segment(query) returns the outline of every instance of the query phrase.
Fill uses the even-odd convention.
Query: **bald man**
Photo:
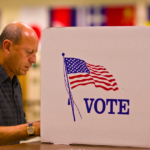
[[[36,34],[33,29],[26,25],[26,24],[19,22],[15,22],[6,26],[2,32],[0,36],[0,145],[4,145],[9,144],[34,136],[39,136],[40,134],[40,122],[26,123],[25,114],[23,109],[22,100],[22,96],[21,87],[17,77],[19,75],[25,75],[29,69],[29,68],[33,65],[31,64],[36,62],[36,54],[38,47],[38,39]]]

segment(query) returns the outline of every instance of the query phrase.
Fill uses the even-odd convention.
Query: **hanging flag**
[[[86,21],[85,19],[86,23],[86,26],[100,26],[104,25],[105,21],[106,23],[106,18],[102,11],[103,11],[103,7],[96,6],[94,7],[88,7],[85,9],[86,13]]]
[[[51,8],[49,12],[50,17],[50,21],[49,23],[51,27],[61,27],[76,26],[82,26],[86,25],[84,23],[85,18],[84,20],[84,9],[83,7],[71,8],[69,7],[65,8],[67,7],[64,7],[60,8]]]
[[[74,19],[75,21],[76,15],[75,9],[65,8],[53,8],[55,9],[51,9],[50,12],[50,16],[51,20],[50,25],[52,27],[61,27],[74,26],[76,25]]]
[[[94,7],[90,7],[86,8],[86,25],[89,26],[131,26],[135,25],[135,7],[133,6],[122,6],[104,7],[100,7],[96,6]]]
[[[118,87],[115,79],[112,74],[110,74],[104,66],[98,65],[94,65],[87,63],[83,60],[76,58],[69,58],[65,57],[65,61],[67,70],[68,77],[70,82],[71,89],[73,89],[78,86],[84,86],[90,84],[95,84],[93,85],[97,88],[101,88],[107,91],[111,90],[115,91],[118,90]]]
[[[133,6],[118,6],[114,7],[104,7],[102,11],[103,14],[105,15],[106,19],[105,25],[108,26],[134,26],[135,24],[135,7]]]
[[[77,21],[76,25],[79,26],[86,26],[86,20],[85,22],[86,18],[86,14],[85,9],[86,11],[85,7],[77,7],[76,10],[76,23]]]

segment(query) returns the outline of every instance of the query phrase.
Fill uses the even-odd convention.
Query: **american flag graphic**
[[[64,59],[65,59],[66,68],[70,84],[71,89],[74,89],[75,87],[88,85],[89,84],[94,84],[96,88],[101,88],[107,91],[111,90],[115,91],[119,89],[117,85],[116,81],[112,74],[110,74],[104,66],[98,65],[94,65],[87,63],[83,60],[82,60],[75,58],[69,58],[65,57]]]

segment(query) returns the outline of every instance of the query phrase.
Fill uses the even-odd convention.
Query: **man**
[[[0,36],[0,145],[11,144],[27,138],[31,136],[39,136],[40,134],[40,122],[26,123],[25,116],[22,104],[22,96],[20,84],[17,78],[17,75],[25,75],[31,66],[32,64],[36,62],[36,54],[38,47],[38,39],[36,34],[33,29],[26,25],[26,24],[19,22],[15,22],[6,26],[2,32]]]

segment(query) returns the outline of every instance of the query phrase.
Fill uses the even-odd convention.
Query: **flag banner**
[[[85,18],[86,14],[85,11],[85,7],[77,7],[76,10],[76,26],[86,26],[86,16]]]
[[[53,9],[54,8],[50,9],[50,16],[51,20],[50,21],[50,26],[53,27],[63,27],[72,26],[76,26],[76,9],[72,8],[74,9],[68,8],[55,8]]]
[[[50,20],[49,25],[52,27],[60,27],[77,26],[85,26],[85,11],[84,7],[78,7],[74,8],[68,7],[62,7],[58,8],[51,8],[49,11]]]
[[[106,19],[106,21],[104,25],[109,26],[134,26],[135,24],[135,7],[133,6],[117,6],[115,7],[104,7],[102,11],[103,15],[105,15]]]
[[[75,7],[73,8],[69,7],[51,8],[49,11],[50,20],[49,25],[52,27],[59,27],[78,26],[131,26],[135,25],[135,7],[133,6],[93,6],[91,7]]]
[[[89,26],[131,26],[135,25],[135,7],[133,6],[114,6],[110,7],[104,6],[99,7],[95,6],[96,7],[90,7],[86,8],[86,25]]]
[[[102,10],[103,12],[103,7],[96,6],[94,7],[87,7],[85,11],[86,11],[86,26],[101,26],[105,25],[106,19],[106,18],[105,14],[103,14]]]
[[[116,81],[112,74],[110,74],[104,66],[96,65],[94,65],[87,63],[83,60],[82,60],[75,58],[65,58],[65,60],[67,71],[68,76],[70,83],[71,89],[73,89],[78,86],[84,86],[90,84],[94,84],[96,88],[101,88],[107,91],[111,90],[115,91],[119,89],[117,85]]]

